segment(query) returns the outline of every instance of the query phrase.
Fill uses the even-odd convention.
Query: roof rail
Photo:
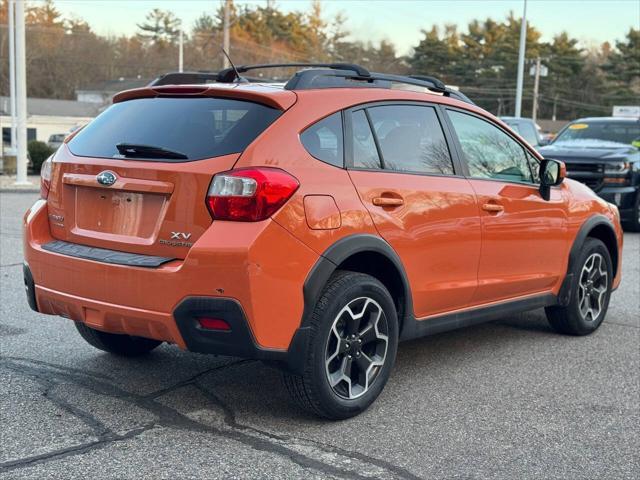
[[[435,93],[451,97],[467,103],[474,104],[471,100],[459,91],[449,88],[440,80],[432,76],[420,75],[412,75],[408,76],[370,72],[360,65],[344,63],[279,63],[273,64],[242,65],[237,67],[224,69],[218,72],[171,72],[160,76],[151,82],[148,86],[218,83],[251,82],[264,82],[269,80],[263,78],[238,76],[239,74],[254,70],[261,69],[291,67],[306,67],[293,75],[283,87],[288,90],[295,90],[354,87],[392,88],[393,84],[405,84],[424,88]]]
[[[433,83],[437,88],[444,90],[446,90],[446,85],[441,81],[435,77],[423,75],[409,75],[409,79],[410,78],[418,80],[421,80]]]
[[[363,67],[356,64],[338,63],[280,63],[276,64],[268,64],[240,65],[235,68],[231,67],[218,72],[217,81],[220,83],[231,83],[238,80],[243,81],[238,77],[238,73],[244,73],[251,70],[273,68],[296,67],[319,68],[325,68],[337,70],[346,70],[354,72],[359,76],[364,77],[370,76],[370,72]]]
[[[285,89],[294,90],[351,87],[363,87],[392,88],[392,84],[403,84],[421,87],[433,92],[454,98],[466,103],[475,104],[468,97],[460,92],[449,88],[441,81],[434,77],[419,75],[404,76],[400,75],[376,73],[372,72],[365,76],[355,75],[346,70],[334,70],[310,69],[297,72],[285,85]]]

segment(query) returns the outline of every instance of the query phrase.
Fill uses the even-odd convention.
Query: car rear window
[[[261,104],[239,100],[206,97],[192,98],[178,98],[160,97],[136,99],[114,104],[102,113],[69,142],[69,148],[74,155],[108,158],[126,158],[118,152],[117,144],[128,144],[149,146],[183,154],[185,159],[152,158],[148,154],[141,158],[131,154],[126,157],[154,161],[190,161],[241,152],[283,112]]]
[[[519,124],[516,122],[504,122],[521,136],[532,146],[538,146],[538,141],[537,134],[532,124],[526,123]]]

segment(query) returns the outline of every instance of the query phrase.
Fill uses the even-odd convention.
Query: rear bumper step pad
[[[158,267],[165,263],[175,260],[175,258],[130,253],[83,245],[57,240],[56,240],[42,245],[42,249],[52,252],[73,257],[105,263],[130,266],[153,268]]]

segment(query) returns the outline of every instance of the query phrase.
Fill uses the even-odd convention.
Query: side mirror
[[[539,141],[538,146],[540,146],[540,147],[549,145],[551,142],[549,141],[551,140],[546,137],[541,137]]]
[[[566,167],[564,163],[560,161],[552,159],[544,159],[540,165],[540,194],[544,200],[550,200],[550,188],[561,184],[566,176]]]

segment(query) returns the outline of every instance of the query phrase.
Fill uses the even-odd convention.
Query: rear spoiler
[[[281,88],[262,85],[228,85],[213,84],[209,85],[174,85],[146,87],[122,91],[113,97],[113,104],[139,98],[174,97],[208,97],[229,98],[249,101],[263,104],[281,110],[286,110],[294,104],[297,98],[296,94]]]

